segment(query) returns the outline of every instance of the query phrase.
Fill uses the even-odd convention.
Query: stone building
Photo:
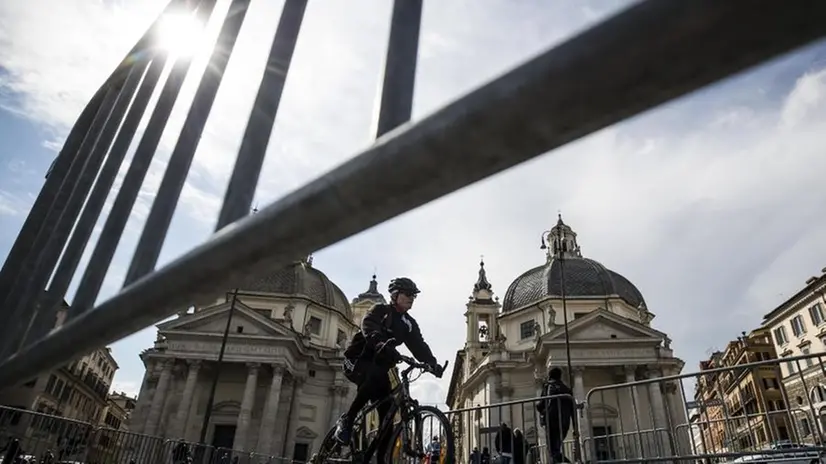
[[[102,423],[108,403],[108,394],[114,374],[119,369],[108,348],[100,348],[69,364],[44,373],[20,386],[4,390],[0,395],[0,404],[14,409],[0,408],[0,429],[4,430],[0,441],[0,446],[4,446],[10,437],[18,438],[26,454],[40,455],[48,450],[55,452],[66,462],[78,460],[104,446],[94,439],[94,432]],[[28,410],[39,414],[24,413],[20,410]]]
[[[345,343],[359,327],[354,323],[376,302],[383,301],[374,276],[368,290],[350,303],[341,290],[313,265],[311,257],[239,285],[236,299],[231,291],[213,305],[181,313],[177,318],[158,325],[158,338],[154,347],[141,353],[146,369],[130,431],[198,442],[216,369],[222,339],[234,301],[234,309],[229,326],[229,333],[205,440],[213,446],[293,458],[301,462],[311,455],[356,392],[342,374],[341,363]]]
[[[109,395],[106,406],[103,411],[100,418],[100,426],[118,430],[127,430],[127,426],[130,415],[134,411],[136,404],[136,398],[130,396],[125,393],[119,392],[114,392]]]
[[[107,407],[108,392],[118,366],[108,347],[98,349],[72,363],[44,373],[28,382],[20,386],[4,390],[0,396],[0,404],[14,408],[34,411],[93,424],[97,424],[101,419],[103,410]]]
[[[679,374],[684,363],[673,355],[668,336],[650,326],[654,316],[647,307],[640,291],[625,277],[582,255],[576,234],[560,217],[555,226],[543,235],[543,248],[547,250],[544,263],[526,271],[510,284],[500,304],[482,264],[465,312],[467,326],[465,346],[457,354],[446,402],[452,408],[481,406],[535,397],[541,393],[541,386],[550,365],[563,368],[565,381],[570,378],[566,366],[565,315],[567,311],[574,394],[577,402],[588,402],[580,414],[579,429],[588,460],[593,444],[598,459],[615,459],[668,452],[665,448],[679,442],[687,449],[689,435],[682,391],[670,384],[655,382],[622,389],[615,388],[587,398],[588,391],[596,387]],[[500,421],[522,427],[529,444],[544,444],[544,433],[535,420],[533,404],[495,408],[477,414],[454,416],[454,425],[460,440],[459,452],[464,460],[472,447],[492,447],[492,438]]]
[[[801,443],[826,443],[826,375],[824,369],[823,354],[826,349],[826,290],[826,267],[819,276],[814,276],[808,279],[804,287],[769,313],[764,316],[763,327],[771,332],[775,350],[781,359],[780,368],[783,383],[789,403],[788,408],[793,411],[795,422],[794,438]]]
[[[700,372],[695,388],[694,404],[698,407],[699,418],[696,422],[702,432],[700,437],[704,449],[709,453],[741,452],[762,449],[777,441],[790,439],[791,421],[780,388],[781,384],[776,365],[770,364],[746,368],[736,368],[740,365],[776,359],[776,354],[769,331],[764,328],[759,328],[728,343],[724,351],[713,353],[710,359],[700,362]]]

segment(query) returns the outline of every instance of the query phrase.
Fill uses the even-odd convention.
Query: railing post
[[[423,6],[423,0],[394,0],[390,30],[390,34],[380,90],[380,97],[377,115],[376,128],[376,139],[399,126],[409,121],[411,117],[414,93],[420,32]]]

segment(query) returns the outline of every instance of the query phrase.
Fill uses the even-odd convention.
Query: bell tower
[[[478,277],[468,301],[465,314],[467,331],[465,349],[468,361],[467,366],[469,372],[473,370],[481,359],[488,355],[501,339],[497,318],[501,306],[498,301],[498,297],[494,297],[492,286],[487,278],[484,261],[482,259],[478,273]]]
[[[385,304],[388,302],[378,289],[378,285],[375,273],[369,283],[367,291],[360,294],[352,300],[351,305],[353,313],[353,322],[359,327],[364,316],[375,304]]]

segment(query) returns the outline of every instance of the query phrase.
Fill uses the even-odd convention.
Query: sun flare
[[[202,26],[191,14],[179,13],[172,13],[163,17],[159,25],[157,38],[159,46],[175,56],[190,56],[195,53],[199,45],[203,30]]]

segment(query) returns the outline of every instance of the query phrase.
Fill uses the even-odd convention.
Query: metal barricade
[[[161,438],[127,431],[107,428],[103,427],[96,430],[94,446],[88,454],[88,461],[93,462],[117,464],[137,464],[147,462],[161,462],[162,452],[165,440]]]
[[[596,463],[679,461],[723,462],[736,459],[747,460],[813,459],[826,455],[826,387],[813,380],[813,376],[826,377],[822,353],[755,362],[679,375],[663,376],[648,374],[646,379],[595,388],[588,392],[585,405],[583,447],[585,461]],[[799,366],[784,376],[780,364]],[[690,401],[687,392],[694,391],[695,399]]]
[[[155,22],[93,97],[70,132],[0,272],[0,388],[14,384],[145,328],[187,306],[211,301],[243,276],[284,264],[594,132],[825,36],[826,3],[815,0],[788,2],[765,0],[667,2],[642,1],[559,45],[540,54],[419,121],[400,127],[410,120],[423,0],[394,1],[376,134],[380,140],[339,167],[248,217],[307,3],[303,0],[286,0],[218,218],[214,238],[159,270],[155,267],[214,100],[251,0],[231,0],[208,64],[195,93],[119,293],[97,305],[102,284],[188,72],[191,58],[178,55],[164,81],[160,80],[168,57],[154,41],[161,22]],[[139,142],[96,243],[88,243],[133,137]],[[54,331],[55,312],[75,275],[87,244],[92,250],[63,326]],[[172,0],[166,11],[185,9],[204,21],[211,17],[217,0]],[[147,107],[157,86],[162,86],[155,107]],[[143,133],[136,137],[146,112],[150,114]]]
[[[263,454],[254,452],[237,450],[225,448],[217,448],[209,464],[292,464],[292,460],[286,458]]]
[[[495,461],[502,464],[549,464],[553,462],[552,456],[554,450],[549,445],[550,440],[557,443],[557,451],[572,461],[579,451],[574,432],[579,412],[572,395],[556,395],[504,402],[488,405],[446,411],[452,427],[456,446],[454,462],[475,463],[484,462],[483,455],[487,454],[491,463]],[[568,407],[573,408],[573,414],[568,422],[555,413]],[[543,414],[539,413],[538,405],[543,410]],[[542,416],[547,419],[543,423]]]
[[[96,427],[91,424],[83,422],[37,412],[5,407],[0,407],[0,456],[5,456],[10,447],[15,443],[19,450],[19,456],[32,456],[40,460],[47,455],[53,456],[58,461],[74,461],[83,462],[89,453],[96,445],[95,437]]]
[[[174,440],[168,439],[163,441],[161,448],[157,456],[159,462],[178,464],[186,464],[191,462],[193,464],[210,464],[224,462],[218,458],[219,454],[219,450],[212,446],[184,440],[180,439]]]
[[[4,463],[4,457],[30,458],[32,462],[118,464],[300,464],[289,458],[262,454],[254,451],[245,451],[216,447],[178,439],[174,440],[104,427],[99,427],[94,424],[65,418],[59,416],[0,406],[0,463]]]

